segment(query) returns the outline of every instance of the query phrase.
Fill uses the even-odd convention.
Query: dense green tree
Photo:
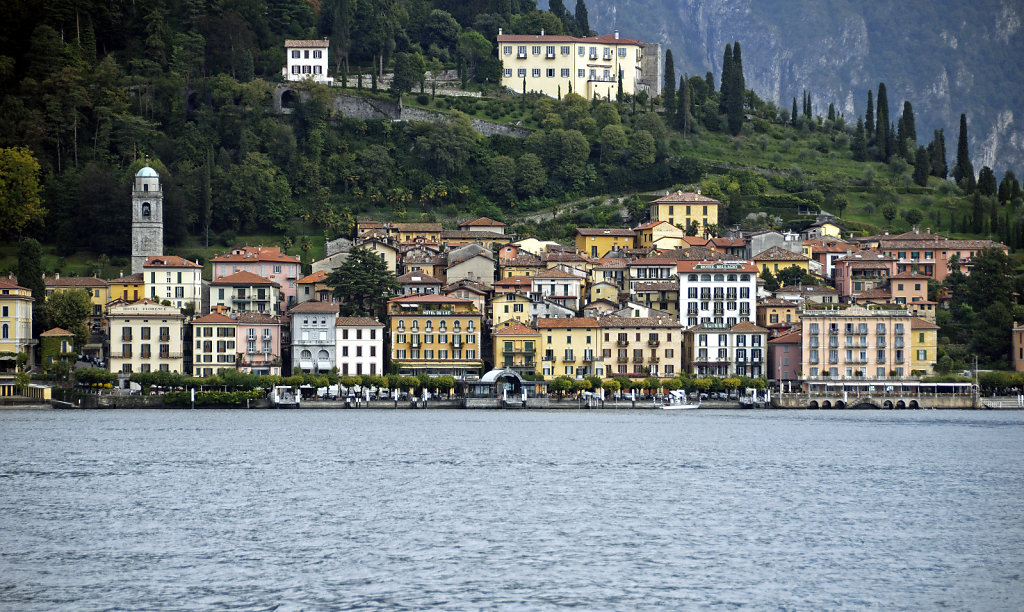
[[[575,21],[568,11],[564,4],[563,0],[549,0],[549,11],[562,22],[564,31],[570,33],[575,33],[576,26]]]
[[[863,119],[859,117],[857,123],[851,143],[851,148],[852,156],[855,161],[866,161],[867,157],[867,139],[865,131],[865,125]]]
[[[888,203],[883,204],[879,209],[883,217],[890,223],[895,219],[898,213],[898,210],[895,204],[891,202],[886,202]]]
[[[674,63],[671,48],[665,52],[665,61],[662,100],[667,116],[671,117],[674,113],[676,104],[675,97],[675,89],[676,85],[675,78]]]
[[[769,269],[767,264],[764,264],[760,274],[761,278],[764,282],[764,287],[766,291],[773,292],[779,289],[780,285],[779,282]]]
[[[741,132],[744,119],[744,103],[745,81],[743,74],[740,44],[737,40],[733,45],[732,62],[729,77],[728,98],[726,102],[726,112],[730,132],[734,137]]]
[[[544,165],[539,156],[533,153],[525,153],[520,156],[516,162],[516,182],[518,186],[519,195],[523,197],[529,197],[537,195],[541,193],[547,184],[547,175]]]
[[[890,120],[886,89],[884,83],[879,83],[877,95],[876,121],[875,134],[878,153],[877,159],[887,164],[893,152],[890,147]]]
[[[691,91],[689,78],[684,75],[680,81],[678,96],[679,103],[676,115],[676,125],[684,135],[689,135],[693,130],[693,119],[691,113]]]
[[[1021,198],[1021,186],[1012,170],[1007,170],[1004,174],[1003,178],[998,187],[998,201],[1003,204],[1010,203]]]
[[[41,224],[45,214],[41,199],[40,166],[35,157],[29,149],[24,147],[0,148],[0,236],[9,238],[20,235],[25,229]]]
[[[46,297],[42,260],[42,247],[38,241],[32,238],[24,238],[19,242],[16,275],[20,286],[30,289],[34,301],[32,306],[33,314],[33,337],[37,337],[45,328],[46,321],[44,305]]]
[[[417,53],[410,53],[400,52],[395,55],[394,75],[390,87],[391,91],[397,95],[404,93],[410,92],[416,84],[422,82],[425,69],[425,63],[422,57]]]
[[[656,155],[656,148],[653,136],[645,130],[634,130],[630,136],[629,141],[629,166],[635,173],[641,173],[648,169],[654,163]]]
[[[718,114],[725,114],[727,111],[727,105],[730,89],[734,82],[732,75],[734,66],[732,44],[727,42],[723,56],[723,62],[720,83]]]
[[[375,316],[380,320],[384,320],[385,306],[388,299],[398,293],[400,287],[393,273],[382,259],[373,252],[361,247],[351,249],[347,258],[341,265],[328,275],[327,284],[333,287],[334,296],[340,303],[340,314],[348,316]]]
[[[931,175],[944,179],[948,177],[948,169],[946,152],[943,129],[934,130],[933,139],[928,145],[928,149],[931,159]]]
[[[546,35],[560,35],[565,33],[563,24],[561,20],[550,12],[533,10],[535,11],[513,15],[510,26],[514,33],[521,34],[530,34],[539,35],[543,30]]]
[[[794,96],[792,103],[791,115],[790,119],[792,127],[796,127],[798,122],[798,115],[797,102]]]
[[[987,166],[983,166],[978,175],[977,186],[978,193],[985,196],[995,196],[997,192],[997,185],[995,175],[992,169]]]
[[[577,0],[575,7],[575,13],[574,17],[575,27],[575,35],[581,37],[587,37],[591,35],[588,13],[584,0]]]
[[[469,30],[459,35],[457,42],[457,49],[460,56],[464,58],[467,63],[471,74],[476,75],[479,80],[478,70],[478,66],[482,60],[490,56],[493,48],[493,44],[476,31]]]
[[[600,152],[600,163],[605,164],[614,165],[620,160],[622,153],[628,145],[628,138],[622,126],[617,124],[607,125],[601,130],[600,143],[601,147]]]
[[[898,125],[897,145],[899,154],[905,159],[910,159],[912,154],[916,151],[917,141],[915,120],[911,102],[905,101]]]
[[[925,146],[919,146],[916,151],[913,175],[913,179],[916,184],[923,187],[927,186],[927,183],[931,168],[931,159]]]
[[[1013,326],[1013,313],[1005,302],[992,302],[978,311],[979,315],[974,323],[971,338],[971,348],[978,356],[979,360],[982,364],[1004,368],[1010,354],[1011,342],[1011,330]]]
[[[975,180],[973,166],[971,162],[968,150],[967,122],[965,114],[961,114],[957,148],[956,163],[953,170],[953,177],[957,184],[968,193],[973,192],[975,185]]]
[[[444,10],[434,9],[430,13],[423,28],[424,40],[420,43],[428,46],[432,44],[449,51],[454,51],[458,37],[462,30],[461,26],[450,13]]]
[[[507,203],[515,200],[516,192],[516,164],[514,159],[508,156],[500,155],[491,159],[488,163],[488,170],[489,180],[488,189],[495,196],[499,202]]]
[[[461,173],[475,153],[480,136],[465,115],[455,114],[445,123],[432,126],[423,135],[416,139],[416,147],[433,171],[444,179]]]
[[[45,303],[45,319],[49,328],[57,327],[72,332],[75,337],[75,347],[82,347],[88,339],[88,330],[85,323],[92,312],[92,306],[89,294],[84,288],[64,291],[56,291],[47,297]]]

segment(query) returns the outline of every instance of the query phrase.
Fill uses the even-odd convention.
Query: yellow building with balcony
[[[633,249],[635,239],[635,233],[632,229],[618,228],[577,228],[575,234],[575,245],[578,252],[590,257],[601,258],[614,250]]]
[[[911,366],[912,372],[918,372],[923,376],[934,375],[934,368],[937,361],[937,349],[938,343],[937,334],[940,327],[934,323],[914,316],[910,321],[911,335]]]
[[[109,367],[110,371],[129,375],[136,372],[165,371],[183,373],[183,329],[184,317],[176,307],[164,306],[146,298],[132,304],[111,307],[108,313],[110,354]]]
[[[652,83],[660,80],[657,68],[660,64],[660,47],[620,36],[618,31],[608,35],[581,38],[562,35],[507,35],[499,29],[497,38],[498,56],[502,63],[502,86],[518,92],[533,92],[542,93],[551,97],[560,97],[572,92],[589,100],[595,98],[615,100],[621,76],[623,94],[632,95],[644,89],[655,96],[661,91]],[[644,57],[647,51],[653,52],[653,57]]]
[[[692,221],[697,224],[697,235],[705,235],[709,225],[717,225],[719,221],[719,209],[721,204],[718,200],[703,195],[699,193],[678,191],[674,193],[669,193],[651,202],[650,207],[650,213],[651,221],[665,221],[686,231]]]
[[[684,359],[683,350],[683,330],[677,318],[654,318],[605,316],[600,321],[603,350],[602,354],[606,370],[606,376],[616,376],[640,378],[653,377],[671,378],[682,372]]]
[[[546,381],[561,376],[580,378],[591,375],[604,376],[604,365],[601,357],[602,353],[601,332],[600,324],[596,319],[585,317],[571,318],[538,318],[537,328],[541,335],[541,372]]]
[[[512,369],[519,374],[536,374],[538,367],[538,348],[540,344],[540,331],[518,322],[513,322],[504,328],[493,333],[494,368]]]
[[[33,348],[36,343],[32,336],[32,325],[33,321],[32,312],[33,300],[30,289],[22,287],[7,279],[0,279],[0,353],[16,353],[23,352],[32,355]],[[6,362],[0,364],[6,366]],[[10,365],[14,365],[13,360]]]
[[[191,322],[193,348],[192,375],[196,377],[208,377],[218,375],[224,370],[235,370],[237,357],[239,351],[236,345],[236,335],[237,321],[223,314],[213,313],[196,319]]]
[[[391,362],[398,366],[400,373],[404,375],[426,374],[432,376],[448,375],[463,380],[468,376],[479,375],[483,362],[481,352],[481,331],[482,315],[472,300],[441,295],[418,295],[414,294],[393,298],[388,302],[389,330],[391,341]]]

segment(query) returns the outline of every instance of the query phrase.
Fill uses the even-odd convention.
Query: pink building
[[[801,316],[801,358],[804,380],[874,380],[903,379],[911,372],[911,316],[908,310],[891,306],[881,307],[840,306],[805,308]]]
[[[296,303],[297,295],[296,281],[301,277],[301,262],[299,257],[286,255],[276,246],[268,247],[259,246],[235,248],[228,254],[216,256],[210,260],[213,266],[213,281],[242,271],[246,271],[278,283],[281,289],[281,294],[288,307]]]
[[[894,259],[876,251],[865,250],[852,253],[839,258],[834,261],[834,283],[842,301],[848,302],[862,293],[885,285],[889,277],[895,274],[896,264]]]
[[[861,246],[870,245],[895,260],[897,273],[915,271],[942,282],[949,273],[949,263],[955,255],[959,257],[961,272],[969,275],[971,261],[976,254],[985,249],[996,248],[1008,254],[1008,246],[989,240],[956,240],[916,229],[902,234],[873,236],[860,239]]]
[[[781,381],[799,381],[802,376],[802,330],[798,327],[793,330],[768,341],[768,377],[775,382]]]
[[[238,371],[262,375],[282,375],[281,335],[282,323],[279,317],[257,312],[244,312],[236,314],[236,352],[242,357],[237,363]]]

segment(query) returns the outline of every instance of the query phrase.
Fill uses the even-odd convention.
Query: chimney
[[[541,30],[540,35],[542,38],[545,34],[544,30],[542,28]]]
[[[619,39],[619,30],[614,30],[614,39],[617,40]]]
[[[119,271],[119,278],[123,278],[123,269],[122,269],[120,270]]]
[[[499,28],[498,33],[498,34],[500,37],[503,33],[503,29],[501,28]]]
[[[59,280],[60,278],[60,274],[61,273],[57,272],[55,274],[55,280]]]

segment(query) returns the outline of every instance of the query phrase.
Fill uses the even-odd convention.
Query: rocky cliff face
[[[1024,175],[1024,5],[1018,0],[878,0],[871,2],[840,0],[588,0],[591,27],[603,33],[618,29],[628,36],[656,42],[673,51],[677,77],[685,73],[701,75],[710,70],[718,83],[725,43],[740,40],[747,85],[765,99],[789,108],[794,97],[800,99],[804,89],[811,92],[816,113],[824,114],[830,102],[851,122],[864,113],[867,91],[885,82],[893,122],[898,119],[904,99],[914,104],[919,145],[928,143],[934,129],[945,128],[947,150],[954,155],[960,112],[967,113],[971,155],[976,170],[987,164],[1000,174],[1007,168]]]

